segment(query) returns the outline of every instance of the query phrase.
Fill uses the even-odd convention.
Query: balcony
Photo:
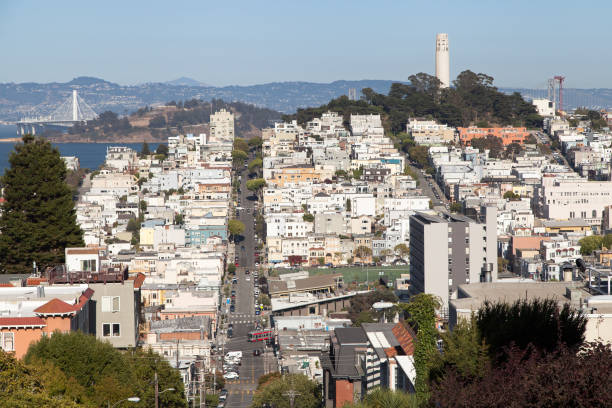
[[[127,267],[122,270],[118,268],[107,268],[99,272],[95,271],[76,271],[70,272],[66,270],[65,265],[60,265],[52,267],[48,267],[44,273],[50,284],[63,284],[92,283],[101,283],[122,282],[128,279],[128,269]]]

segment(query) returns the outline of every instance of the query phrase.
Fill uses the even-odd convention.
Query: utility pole
[[[156,370],[155,373],[154,377],[155,387],[155,408],[159,408],[159,404],[158,399],[159,395],[158,384],[158,375]]]
[[[201,408],[205,408],[206,407],[205,396],[206,393],[205,388],[205,379],[204,372],[203,361],[201,361],[200,372],[200,406]]]
[[[292,389],[284,393],[283,394],[283,395],[289,397],[290,404],[290,408],[294,408],[294,406],[295,398],[301,394],[297,392],[296,391]]]
[[[177,339],[176,350],[176,369],[180,371],[179,362],[179,343],[180,339]]]
[[[290,408],[294,408],[294,406],[295,398],[301,394],[293,389],[293,378],[289,377],[291,385],[291,388],[287,391],[283,393],[283,395],[289,398],[290,406]]]

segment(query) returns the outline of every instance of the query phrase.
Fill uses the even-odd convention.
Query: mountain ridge
[[[249,85],[232,85],[216,87],[201,83],[197,85],[182,85],[177,82],[185,79],[195,81],[190,78],[182,77],[172,81],[175,85],[165,82],[157,82],[134,85],[122,85],[91,76],[79,76],[67,82],[38,83],[34,82],[18,83],[0,83],[0,121],[13,122],[25,116],[46,115],[50,113],[69,97],[73,89],[77,89],[81,98],[98,113],[110,110],[121,115],[127,114],[145,106],[158,106],[170,101],[197,99],[208,101],[215,99],[222,99],[226,101],[238,101],[288,114],[293,113],[299,108],[320,106],[339,96],[348,94],[349,88],[355,88],[359,96],[363,88],[372,88],[375,92],[387,94],[392,83],[403,81],[387,80],[338,80],[326,83],[302,81],[288,81]],[[591,106],[597,108],[612,107],[612,89],[603,88],[585,89],[566,88],[564,92],[565,108],[574,108],[578,106]],[[530,98],[545,96],[545,90],[522,88],[509,88],[499,87],[500,91],[507,93],[518,91],[525,97]]]

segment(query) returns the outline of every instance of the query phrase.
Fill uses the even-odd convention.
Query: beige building
[[[234,114],[223,109],[210,116],[210,140],[214,142],[222,141],[229,142],[233,142],[234,138]]]
[[[422,145],[437,144],[441,144],[453,142],[457,141],[456,129],[443,124],[439,124],[435,121],[431,121],[414,119],[410,119],[407,125],[407,133],[411,135],[416,143]]]

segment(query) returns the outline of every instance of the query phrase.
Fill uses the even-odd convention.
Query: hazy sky
[[[206,1],[22,1],[0,0],[0,82],[65,82],[77,76],[94,76],[123,84],[164,81],[186,76],[218,86],[233,84],[245,85],[277,81],[303,81],[326,82],[341,79],[383,79],[404,80],[414,72],[434,73],[434,46],[436,32],[448,32],[451,51],[451,78],[464,69],[491,74],[498,86],[546,87],[546,79],[556,74],[565,74],[567,87],[612,87],[612,54],[609,48],[612,1],[598,1],[485,0],[419,1],[336,1],[294,0]]]

